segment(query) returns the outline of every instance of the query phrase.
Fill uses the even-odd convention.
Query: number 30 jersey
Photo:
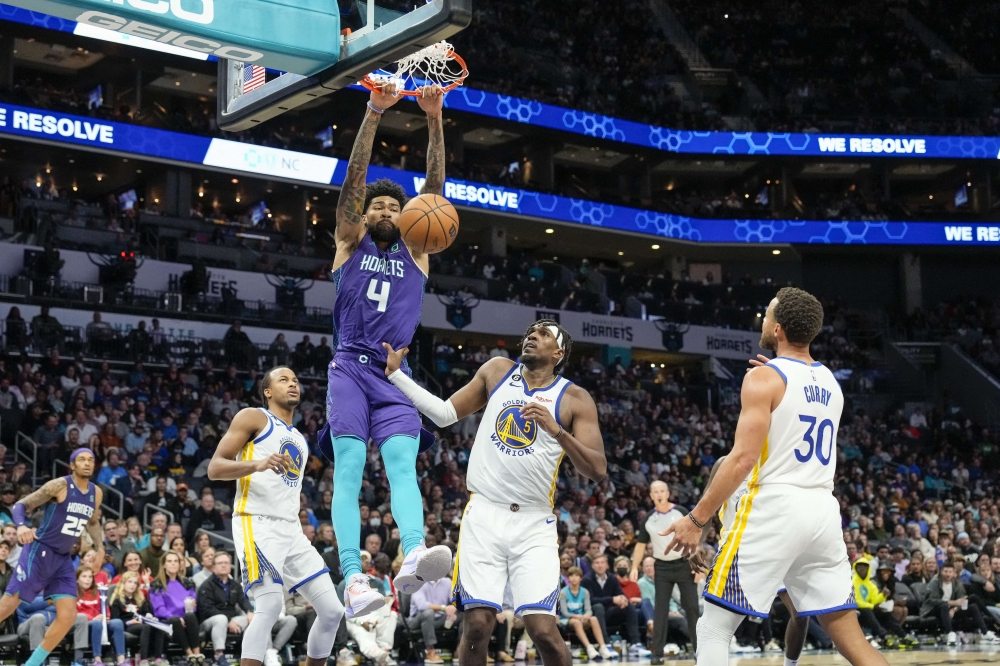
[[[773,370],[758,369],[754,372],[778,371],[786,385],[784,396],[778,406],[771,414],[769,430],[759,461],[749,480],[749,485],[784,484],[806,488],[825,488],[832,491],[837,461],[837,434],[844,404],[843,396],[839,383],[828,368],[817,361],[811,364],[785,357],[776,357],[766,365]]]
[[[74,545],[82,534],[95,511],[95,485],[88,482],[88,488],[82,489],[76,486],[72,476],[66,476],[67,496],[63,502],[51,502],[46,504],[42,521],[36,532],[36,540],[62,555],[70,554]]]
[[[337,289],[337,297],[333,313],[335,352],[347,352],[367,356],[372,360],[384,363],[387,355],[382,343],[387,341],[395,350],[409,345],[420,320],[426,276],[413,259],[407,246],[400,239],[383,252],[366,233],[350,258],[330,276]]]

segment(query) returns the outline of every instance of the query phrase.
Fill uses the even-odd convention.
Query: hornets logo
[[[497,418],[495,429],[497,439],[504,445],[512,449],[525,449],[534,443],[537,433],[537,426],[534,420],[525,419],[520,412],[521,404],[515,404],[507,407],[501,411]]]
[[[282,475],[283,480],[289,487],[297,487],[302,475],[303,454],[293,439],[289,438],[284,438],[279,445],[279,454],[286,455],[292,460],[291,464]]]

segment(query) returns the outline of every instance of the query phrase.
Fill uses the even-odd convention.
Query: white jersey
[[[718,516],[722,525],[722,529],[719,536],[720,544],[727,534],[733,527],[740,499],[748,493],[748,479],[744,479],[738,488],[723,504],[720,508]]]
[[[759,460],[752,473],[749,482],[750,486],[769,484],[784,484],[806,488],[825,488],[832,491],[837,460],[837,434],[844,404],[843,396],[839,383],[828,368],[817,361],[811,364],[785,357],[776,357],[766,365],[780,374],[786,385],[784,396],[778,406],[771,414],[769,430]],[[761,373],[769,370],[754,370]]]
[[[534,421],[524,419],[519,411],[522,406],[532,401],[540,404],[550,411],[560,425],[559,408],[566,389],[573,383],[560,376],[549,385],[530,390],[523,376],[523,367],[516,363],[492,391],[479,426],[469,461],[467,483],[470,491],[498,504],[539,505],[553,506],[557,475],[564,451],[556,439],[538,428]]]
[[[266,516],[298,522],[302,478],[308,458],[308,444],[300,432],[265,409],[259,408],[267,416],[268,425],[258,437],[246,443],[237,457],[239,461],[263,460],[273,454],[286,454],[292,459],[292,465],[280,475],[272,471],[256,472],[238,480],[234,515]]]

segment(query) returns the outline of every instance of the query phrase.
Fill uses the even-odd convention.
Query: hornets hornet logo
[[[537,426],[534,420],[526,419],[521,415],[520,410],[523,404],[517,403],[505,407],[497,417],[495,430],[497,442],[510,449],[519,450],[528,448],[534,443],[537,433]]]
[[[302,475],[302,470],[303,456],[300,449],[292,438],[285,438],[281,440],[279,448],[279,454],[286,455],[291,459],[291,463],[282,475],[282,480],[290,487],[297,487]]]
[[[17,581],[22,582],[26,581],[27,576],[26,572],[19,563],[16,568],[16,577]]]

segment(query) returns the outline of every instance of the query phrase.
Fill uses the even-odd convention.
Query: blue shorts
[[[45,598],[71,597],[76,598],[78,594],[74,567],[71,555],[58,554],[49,547],[36,540],[22,549],[15,571],[6,589],[6,594],[11,595],[19,594],[21,600],[31,601],[44,592]]]

